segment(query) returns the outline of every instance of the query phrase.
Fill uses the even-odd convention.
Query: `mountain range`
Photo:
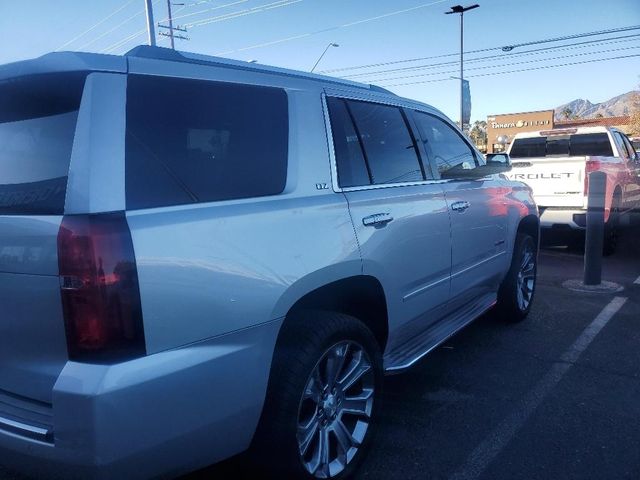
[[[563,120],[567,118],[564,112],[567,109],[571,111],[569,118],[593,118],[601,116],[607,117],[628,115],[634,110],[634,104],[638,104],[638,99],[636,96],[640,94],[640,91],[632,91],[612,98],[606,101],[595,104],[585,99],[577,99],[559,106],[554,109],[555,113],[554,116],[555,120]]]

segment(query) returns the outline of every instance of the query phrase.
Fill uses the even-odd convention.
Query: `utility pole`
[[[168,19],[169,23],[169,32],[171,48],[175,50],[173,24],[171,5],[171,0],[167,0]]]
[[[168,33],[163,32],[159,32],[159,35],[164,36],[168,36],[170,40],[171,49],[175,50],[175,46],[174,39],[178,39],[189,40],[189,37],[173,33],[177,31],[186,33],[187,29],[179,26],[173,27],[172,9],[172,5],[177,6],[185,5],[183,3],[177,4],[172,4],[171,0],[167,0],[168,21],[168,25],[163,25],[159,23],[158,26],[160,28],[167,29]]]
[[[153,11],[152,0],[145,0],[145,6],[147,23],[148,37],[148,43],[151,47],[156,45],[155,32],[153,17]]]
[[[463,69],[464,53],[464,25],[463,16],[465,12],[479,7],[478,3],[467,7],[465,7],[458,5],[451,7],[451,11],[444,12],[448,14],[460,13],[460,127],[462,131],[464,131],[463,112],[464,82]]]

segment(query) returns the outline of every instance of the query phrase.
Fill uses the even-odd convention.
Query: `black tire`
[[[519,322],[525,319],[530,311],[534,296],[537,279],[537,246],[534,238],[529,235],[522,233],[517,233],[511,265],[500,287],[498,294],[498,299],[495,310],[500,319],[511,322]],[[524,296],[523,287],[523,283],[519,282],[519,277],[526,266],[527,272],[525,276],[527,283],[526,289],[530,294],[525,306],[519,297],[519,290]],[[531,272],[528,268],[530,264],[524,265],[526,261],[525,256],[533,252]],[[531,284],[528,283],[529,275],[532,280]]]
[[[371,442],[380,408],[383,373],[381,353],[377,342],[370,330],[360,321],[350,316],[334,312],[316,311],[301,311],[287,319],[276,344],[265,404],[258,429],[252,445],[252,454],[260,470],[260,478],[289,478],[304,479],[325,478],[346,479],[353,473],[366,454]],[[303,393],[313,396],[312,387],[312,372],[322,372],[328,377],[329,364],[322,370],[322,361],[328,362],[326,355],[335,354],[344,345],[352,350],[345,349],[344,363],[335,370],[345,372],[344,376],[335,375],[335,379],[346,378],[350,368],[356,368],[358,360],[367,359],[371,367],[362,377],[362,385],[366,384],[372,403],[367,403],[370,415],[368,419],[348,413],[333,413],[332,420],[326,406],[328,401],[321,398],[317,404],[314,398],[303,399]],[[356,451],[350,450],[342,456],[345,465],[341,471],[337,471],[342,465],[334,466],[335,474],[323,477],[319,471],[313,476],[304,464],[298,435],[301,417],[321,422],[315,417],[322,415],[327,417],[324,427],[318,422],[317,438],[309,443],[309,450],[305,459],[309,464],[314,463],[308,459],[311,453],[321,452],[320,441],[321,432],[329,430],[337,415],[342,425],[352,424],[362,426],[361,420],[369,424]],[[334,430],[326,434],[327,442],[331,442],[335,453],[347,451],[338,447],[338,433]],[[365,388],[356,382],[352,387],[347,387],[342,394],[343,406],[348,404],[347,391],[352,388]],[[359,346],[364,353],[356,357]],[[340,385],[337,379],[333,385]]]
[[[619,221],[620,198],[619,194],[616,194],[613,199],[612,205],[609,217],[605,227],[603,245],[603,256],[609,256],[614,254],[618,246],[619,228],[620,219]]]

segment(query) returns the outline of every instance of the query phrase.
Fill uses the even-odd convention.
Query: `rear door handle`
[[[470,203],[466,201],[457,201],[459,202],[455,202],[451,205],[451,209],[458,212],[463,212],[470,207]]]
[[[393,220],[393,218],[390,213],[378,213],[363,218],[362,221],[365,226],[373,226],[377,228],[384,226]]]

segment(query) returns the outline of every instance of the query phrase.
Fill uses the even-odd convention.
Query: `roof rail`
[[[317,74],[270,66],[213,56],[177,51],[169,48],[144,45],[140,45],[127,52],[125,56],[130,57],[145,58],[178,62],[215,66],[221,66],[234,69],[277,74],[317,81],[326,83],[330,83],[373,91],[395,96],[395,94],[381,87]]]

